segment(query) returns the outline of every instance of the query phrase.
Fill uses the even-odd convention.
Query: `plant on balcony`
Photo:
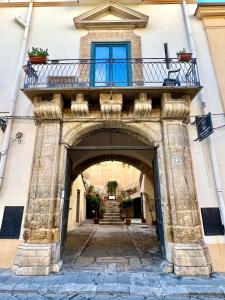
[[[186,62],[190,61],[192,57],[192,53],[188,52],[187,52],[185,48],[182,48],[184,49],[176,53],[177,57],[178,57],[178,61],[181,62]]]
[[[29,61],[33,64],[45,64],[47,60],[48,55],[49,57],[48,50],[49,49],[45,49],[45,50],[41,48],[36,47],[32,47],[32,48],[29,52],[28,50]]]

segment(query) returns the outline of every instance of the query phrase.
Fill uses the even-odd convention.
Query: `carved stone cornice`
[[[140,93],[139,96],[139,98],[135,100],[134,105],[134,115],[137,117],[149,117],[152,110],[152,99],[148,99],[147,97],[147,93]]]
[[[190,111],[190,97],[189,95],[185,95],[180,98],[176,99],[172,99],[172,97],[170,93],[163,93],[161,101],[162,117],[163,118],[175,118],[184,119],[189,115]]]
[[[35,117],[41,119],[52,119],[50,118],[57,119],[61,119],[62,117],[63,102],[61,94],[54,94],[52,99],[50,101],[48,100],[43,100],[42,97],[34,97],[34,100],[33,105],[34,103],[33,112]]]
[[[118,118],[121,116],[122,106],[123,101],[122,94],[100,94],[100,104],[102,116],[104,118]]]
[[[84,100],[84,94],[76,94],[76,100],[72,100],[71,105],[71,110],[74,115],[74,117],[87,117],[89,115],[89,111],[88,102]]]
[[[219,3],[218,4],[214,3],[205,3],[203,4],[198,4],[198,6],[195,12],[195,16],[200,19],[209,18],[218,18],[225,17],[225,4]]]

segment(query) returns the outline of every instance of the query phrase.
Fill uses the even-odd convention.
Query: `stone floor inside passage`
[[[173,273],[165,274],[162,267],[163,261],[159,249],[154,226],[143,224],[132,224],[131,226],[119,225],[96,225],[87,222],[78,226],[72,231],[67,234],[67,240],[63,256],[64,267],[59,273],[46,276],[14,276],[11,270],[0,269],[0,300],[7,299],[80,299],[106,300],[117,299],[143,300],[164,299],[225,299],[225,274],[219,273],[215,273],[208,277],[177,277]]]

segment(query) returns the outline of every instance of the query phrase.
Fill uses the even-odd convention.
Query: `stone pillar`
[[[167,185],[169,201],[168,200],[170,213],[167,231],[170,231],[171,241],[170,240],[171,261],[174,265],[174,272],[178,275],[209,275],[211,270],[207,249],[203,242],[203,237],[201,229],[197,198],[194,179],[188,133],[187,126],[184,121],[189,116],[190,102],[190,96],[184,96],[179,99],[172,99],[171,94],[164,93],[161,100],[162,110],[162,124],[165,164],[167,180]]]
[[[55,272],[59,271],[62,265],[60,258],[60,192],[58,188],[58,181],[60,141],[60,119],[62,116],[62,102],[61,95],[56,94],[51,101],[46,101],[39,98],[34,99],[34,114],[40,121],[37,127],[37,134],[33,165],[28,202],[26,213],[24,228],[24,242],[18,248],[15,261],[14,269],[15,275],[47,275],[51,272]]]

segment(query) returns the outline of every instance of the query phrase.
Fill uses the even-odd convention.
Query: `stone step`
[[[110,222],[121,222],[121,219],[109,219],[111,218],[105,219],[106,218],[102,219],[103,221]]]
[[[102,221],[98,223],[101,225],[123,225],[125,224],[121,221],[122,222],[106,222]]]

